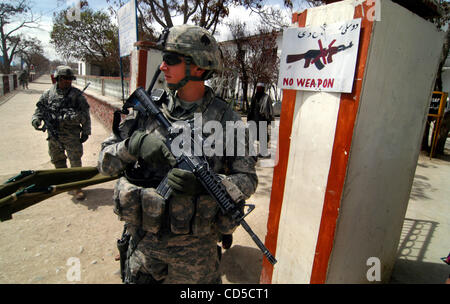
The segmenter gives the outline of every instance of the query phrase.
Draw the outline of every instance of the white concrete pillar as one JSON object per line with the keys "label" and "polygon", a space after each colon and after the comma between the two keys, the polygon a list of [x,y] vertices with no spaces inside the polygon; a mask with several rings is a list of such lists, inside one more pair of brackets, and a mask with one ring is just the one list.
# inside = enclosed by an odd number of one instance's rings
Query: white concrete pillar
{"label": "white concrete pillar", "polygon": [[[155,72],[159,67],[162,61],[162,57],[160,52],[152,49],[146,48],[142,42],[138,42],[139,50],[133,50],[131,54],[130,92],[132,92],[138,87],[142,87],[147,90]],[[163,77],[161,72],[159,79],[155,84],[154,88],[163,88]]]}
{"label": "white concrete pillar", "polygon": [[266,245],[279,261],[273,268],[264,258],[261,283],[370,283],[375,270],[379,272],[376,280],[388,283],[395,260],[403,222],[415,172],[427,112],[443,43],[443,34],[431,23],[388,0],[380,1],[379,21],[374,21],[368,13],[374,0],[355,6],[354,0],[347,0],[307,10],[293,16],[293,23],[303,27],[362,18],[359,48],[353,91],[348,94],[284,90],[280,122],[279,149],[280,160],[274,170]]}

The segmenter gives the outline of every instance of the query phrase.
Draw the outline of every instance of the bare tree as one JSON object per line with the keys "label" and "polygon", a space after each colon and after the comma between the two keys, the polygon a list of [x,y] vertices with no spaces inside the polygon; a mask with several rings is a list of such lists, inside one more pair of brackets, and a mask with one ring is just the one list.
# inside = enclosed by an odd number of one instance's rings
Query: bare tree
{"label": "bare tree", "polygon": [[246,45],[247,41],[247,37],[249,36],[246,23],[238,21],[232,21],[227,24],[233,38],[234,47],[226,50],[227,54],[224,56],[226,61],[225,66],[238,71],[241,82],[242,83],[244,111],[245,111],[249,108],[248,97],[248,88],[250,80],[249,73],[249,64],[248,60],[249,56],[247,53],[247,49]]}
{"label": "bare tree", "polygon": [[26,38],[22,38],[21,44],[19,45],[17,54],[20,56],[22,60],[26,63],[29,69],[31,65],[35,66],[37,62],[33,62],[33,59],[37,59],[37,54],[43,55],[44,52],[40,41],[35,38],[28,38],[24,37]]}
{"label": "bare tree", "polygon": [[[319,6],[326,4],[327,4],[340,1],[342,0],[305,0],[305,2],[312,7]],[[292,1],[290,0],[285,0],[288,1]]]}
{"label": "bare tree", "polygon": [[[154,28],[153,24],[157,24],[164,28],[174,26],[173,18],[177,16],[182,16],[183,20],[183,24],[192,23],[207,29],[213,34],[216,32],[217,25],[221,23],[224,18],[228,16],[229,12],[228,6],[233,5],[241,5],[247,8],[257,9],[261,7],[263,0],[137,0],[138,5],[137,9],[139,13],[139,29],[148,32],[154,33]],[[124,0],[106,0],[114,6],[109,9],[115,11],[114,7],[119,7],[124,4]]]}
{"label": "bare tree", "polygon": [[250,35],[245,22],[235,20],[228,23],[227,24],[232,36],[232,40],[222,44],[222,50],[224,54],[225,65],[226,69],[222,77],[229,79],[234,79],[238,76],[242,87],[243,107],[244,111],[249,108],[248,94],[251,88],[254,90],[258,82],[263,82],[269,84],[276,82],[278,77],[279,59],[277,53],[277,38],[280,34],[278,30],[271,29],[261,24],[257,28],[256,34]]}
{"label": "bare tree", "polygon": [[257,34],[247,39],[246,43],[249,54],[248,63],[249,75],[254,90],[258,82],[269,84],[276,82],[278,77],[277,77],[279,66],[279,59],[277,53],[277,38],[280,32],[274,29],[270,29],[261,25],[258,29]]}
{"label": "bare tree", "polygon": [[11,63],[19,50],[19,44],[21,43],[21,39],[17,32],[23,28],[36,28],[36,23],[38,19],[34,17],[27,0],[12,0],[0,3],[0,50],[3,57],[3,61],[0,65],[0,70],[4,73],[9,74],[11,71]]}

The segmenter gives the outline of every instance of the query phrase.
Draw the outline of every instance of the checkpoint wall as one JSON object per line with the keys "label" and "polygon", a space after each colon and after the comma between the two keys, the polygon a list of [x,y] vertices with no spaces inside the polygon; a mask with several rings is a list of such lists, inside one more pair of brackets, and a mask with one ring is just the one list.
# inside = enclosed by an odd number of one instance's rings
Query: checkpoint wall
{"label": "checkpoint wall", "polygon": [[274,268],[264,259],[261,283],[367,283],[368,259],[375,256],[381,262],[381,282],[388,282],[392,270],[417,162],[425,120],[443,42],[443,35],[430,23],[388,0],[382,0],[380,4],[380,21],[373,22],[367,19],[367,0],[364,4],[365,10],[353,6],[354,1],[343,1],[311,9],[293,16],[293,21],[300,26],[318,25],[359,18],[363,18],[353,92],[348,94],[283,90],[279,143],[280,161],[274,171],[266,244],[279,261]]}
{"label": "checkpoint wall", "polygon": [[327,283],[365,282],[368,267],[366,263],[370,257],[378,257],[381,262],[381,281],[388,281],[394,265],[399,240],[420,150],[421,141],[437,70],[443,41],[441,35],[432,24],[397,5],[389,1],[382,1],[381,22],[375,23],[367,64],[367,70],[357,118],[341,205],[341,212],[335,238],[335,242],[328,272]]}

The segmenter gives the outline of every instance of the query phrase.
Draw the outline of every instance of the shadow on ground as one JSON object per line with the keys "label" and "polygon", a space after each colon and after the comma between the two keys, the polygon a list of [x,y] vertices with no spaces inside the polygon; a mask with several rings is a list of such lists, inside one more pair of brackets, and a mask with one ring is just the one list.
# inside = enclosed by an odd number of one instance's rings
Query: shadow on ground
{"label": "shadow on ground", "polygon": [[[439,223],[433,221],[429,221],[405,218],[398,250],[397,259],[394,266],[393,274],[389,283],[416,284],[444,284],[449,275],[450,271],[450,267],[438,258],[434,261],[425,260],[427,251],[434,233],[438,227]],[[442,257],[446,257],[449,252],[442,252]]]}
{"label": "shadow on ground", "polygon": [[86,197],[84,200],[78,200],[73,197],[72,200],[74,203],[86,206],[90,210],[95,211],[98,207],[105,206],[113,206],[113,188],[96,188],[94,189],[82,189]]}
{"label": "shadow on ground", "polygon": [[259,284],[262,267],[262,253],[258,249],[254,248],[237,245],[235,245],[223,252],[220,270],[221,274],[225,276],[230,283],[247,284]]}

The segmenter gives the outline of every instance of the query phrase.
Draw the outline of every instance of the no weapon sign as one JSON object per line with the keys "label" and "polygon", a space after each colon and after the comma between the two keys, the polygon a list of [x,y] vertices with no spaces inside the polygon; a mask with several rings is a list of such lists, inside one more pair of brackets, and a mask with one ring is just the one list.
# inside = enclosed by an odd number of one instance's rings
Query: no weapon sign
{"label": "no weapon sign", "polygon": [[301,28],[290,28],[284,31],[283,36],[282,50],[279,79],[279,88],[288,89],[314,91],[344,92],[349,93],[352,89],[358,49],[361,24],[361,19],[356,19],[345,22],[326,25]]}

